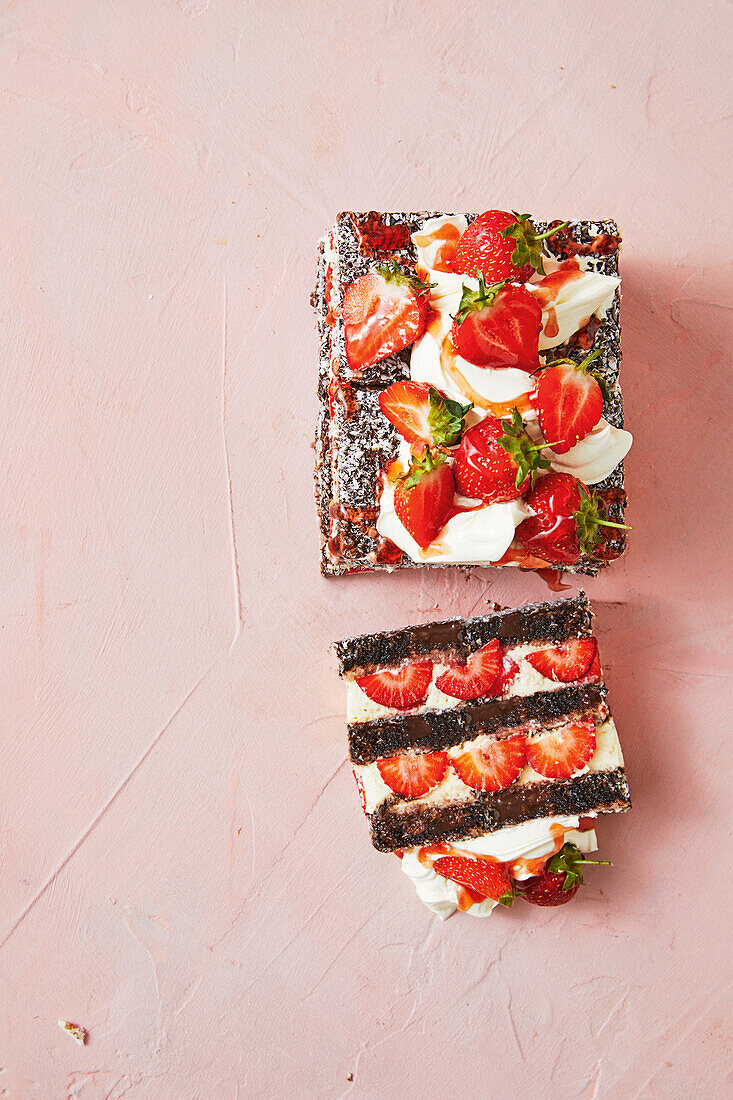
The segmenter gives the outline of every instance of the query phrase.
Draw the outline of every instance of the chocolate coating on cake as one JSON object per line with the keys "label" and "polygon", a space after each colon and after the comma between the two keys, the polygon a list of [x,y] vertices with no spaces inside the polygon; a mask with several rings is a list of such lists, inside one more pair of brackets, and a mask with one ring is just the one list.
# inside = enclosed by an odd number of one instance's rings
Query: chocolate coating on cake
{"label": "chocolate coating on cake", "polygon": [[537,603],[517,609],[507,609],[464,620],[449,620],[417,625],[393,631],[345,639],[335,643],[340,673],[363,675],[380,668],[389,668],[411,660],[451,652],[459,662],[464,662],[470,654],[495,637],[502,645],[509,646],[531,642],[559,644],[570,638],[591,634],[592,614],[584,591],[571,598]]}
{"label": "chocolate coating on cake", "polygon": [[371,816],[372,841],[377,850],[389,852],[402,848],[467,839],[536,818],[565,815],[579,816],[593,812],[618,812],[631,808],[627,779],[622,768],[605,772],[591,772],[573,779],[509,787],[496,793],[477,792],[469,800],[458,803],[411,805],[402,801],[385,800]]}

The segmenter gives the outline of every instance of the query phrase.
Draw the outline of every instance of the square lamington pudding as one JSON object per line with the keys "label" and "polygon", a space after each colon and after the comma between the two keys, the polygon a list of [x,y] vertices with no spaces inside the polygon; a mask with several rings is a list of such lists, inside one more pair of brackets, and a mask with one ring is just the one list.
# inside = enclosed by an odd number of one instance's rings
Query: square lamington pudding
{"label": "square lamington pudding", "polygon": [[313,295],[320,341],[320,414],[316,440],[316,488],[324,575],[413,567],[490,566],[595,574],[625,551],[623,460],[633,440],[624,427],[620,386],[619,235],[615,221],[542,222],[500,210],[481,214],[343,212],[320,243],[316,290]]}

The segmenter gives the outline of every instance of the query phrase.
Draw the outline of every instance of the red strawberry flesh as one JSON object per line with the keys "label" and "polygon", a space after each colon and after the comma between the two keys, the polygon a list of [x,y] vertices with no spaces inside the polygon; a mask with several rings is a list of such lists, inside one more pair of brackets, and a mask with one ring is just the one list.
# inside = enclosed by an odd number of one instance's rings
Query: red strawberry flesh
{"label": "red strawberry flesh", "polygon": [[436,687],[449,697],[465,700],[471,700],[490,693],[500,671],[502,663],[501,649],[498,640],[493,639],[479,650],[470,655],[465,665],[452,665],[436,679]]}
{"label": "red strawberry flesh", "polygon": [[474,790],[487,791],[496,791],[504,789],[514,783],[521,773],[526,761],[525,740],[522,734],[516,734],[500,740],[484,737],[480,738],[460,752],[451,757],[451,764],[462,781]]}
{"label": "red strawberry flesh", "polygon": [[547,678],[557,682],[569,683],[579,681],[587,674],[597,653],[597,645],[595,637],[584,637],[569,640],[561,646],[551,647],[527,654],[526,660],[539,672]]}
{"label": "red strawberry flesh", "polygon": [[384,782],[396,793],[408,799],[420,797],[427,793],[441,782],[447,769],[447,753],[420,753],[409,751],[377,760],[377,767]]}
{"label": "red strawberry flesh", "polygon": [[389,708],[404,710],[420,705],[424,701],[432,676],[432,661],[425,661],[412,664],[407,664],[396,670],[380,670],[371,674],[356,678],[356,683],[372,701]]}
{"label": "red strawberry flesh", "polygon": [[534,771],[546,778],[555,779],[569,778],[584,768],[594,754],[596,747],[595,722],[591,718],[576,720],[559,727],[548,730],[536,738],[528,739],[526,743],[526,751],[527,761]]}

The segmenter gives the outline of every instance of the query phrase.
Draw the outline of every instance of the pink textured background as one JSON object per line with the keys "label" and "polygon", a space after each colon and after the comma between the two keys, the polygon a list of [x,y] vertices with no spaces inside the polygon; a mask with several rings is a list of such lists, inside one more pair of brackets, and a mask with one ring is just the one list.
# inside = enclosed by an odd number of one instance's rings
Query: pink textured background
{"label": "pink textured background", "polygon": [[[543,1098],[721,1097],[731,1089],[727,955],[729,775],[720,749],[729,728],[729,538],[720,509],[731,325],[728,239],[718,236],[729,211],[730,9],[724,2],[586,4],[192,0],[3,0],[0,108],[2,147],[0,610],[3,686],[0,786],[0,1095],[27,1100],[538,1096]],[[395,861],[372,853],[345,757],[342,692],[328,643],[343,635],[546,596],[541,580],[507,572],[320,580],[311,478],[317,346],[308,302],[317,238],[343,207],[481,209],[498,204],[547,216],[617,216],[624,233],[624,392],[636,444],[627,467],[633,530],[628,558],[589,587],[637,808],[602,828],[603,853],[615,860],[566,911],[528,910],[440,924],[421,907]],[[58,1016],[90,1029],[84,1050],[57,1029]]]}

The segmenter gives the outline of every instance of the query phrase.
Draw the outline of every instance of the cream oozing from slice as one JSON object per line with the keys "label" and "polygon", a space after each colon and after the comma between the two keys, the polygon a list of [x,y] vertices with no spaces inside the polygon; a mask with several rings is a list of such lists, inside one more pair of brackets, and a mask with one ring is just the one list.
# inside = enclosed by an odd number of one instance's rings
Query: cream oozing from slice
{"label": "cream oozing from slice", "polygon": [[[472,839],[452,842],[451,847],[456,854],[488,856],[502,863],[512,864],[520,861],[541,859],[555,851],[560,830],[563,842],[575,844],[582,853],[597,851],[597,839],[595,830],[579,830],[580,819],[576,816],[557,816],[534,820],[497,830]],[[457,884],[437,873],[430,862],[422,862],[419,855],[421,848],[410,848],[405,851],[401,861],[403,873],[410,878],[421,901],[436,915],[445,920],[458,910],[460,889]],[[466,911],[476,917],[488,916],[497,903],[490,898],[469,907]],[[527,871],[510,867],[510,872],[517,882],[531,876]]]}
{"label": "cream oozing from slice", "polygon": [[[623,767],[624,761],[614,721],[609,716],[596,729],[596,748],[586,767],[580,770],[577,775],[593,772],[603,772]],[[460,802],[475,798],[475,791],[463,783],[455,770],[449,766],[442,781],[425,795],[420,798],[404,801],[403,808],[409,812],[416,807]],[[383,780],[376,762],[366,765],[355,765],[354,770],[363,785],[367,813],[371,814],[387,798],[392,798],[394,793]],[[536,772],[527,763],[514,785],[523,785],[552,782]],[[449,749],[449,756],[454,755],[476,744],[482,738],[476,738]]]}

